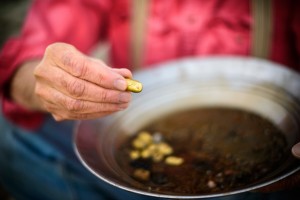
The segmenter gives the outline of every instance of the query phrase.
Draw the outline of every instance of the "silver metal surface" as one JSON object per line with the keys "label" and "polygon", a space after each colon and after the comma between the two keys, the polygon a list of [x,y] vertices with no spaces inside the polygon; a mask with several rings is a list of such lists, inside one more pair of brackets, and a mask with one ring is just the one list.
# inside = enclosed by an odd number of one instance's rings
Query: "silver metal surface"
{"label": "silver metal surface", "polygon": [[115,159],[115,153],[119,145],[129,136],[156,118],[172,112],[195,107],[220,107],[238,108],[251,111],[267,118],[280,128],[285,135],[290,149],[300,138],[300,75],[284,67],[274,63],[258,59],[238,57],[208,57],[179,60],[155,66],[150,70],[142,71],[134,75],[135,79],[143,83],[144,88],[142,93],[134,95],[131,105],[126,110],[102,119],[83,121],[78,124],[74,137],[74,144],[75,150],[82,163],[96,176],[112,185],[133,192],[151,196],[183,199],[212,197],[228,195],[256,189],[273,183],[286,177],[300,169],[299,161],[289,155],[287,162],[283,163],[278,172],[271,177],[253,185],[225,193],[190,195],[174,195],[154,193],[141,189],[140,184],[129,177],[118,165]]}

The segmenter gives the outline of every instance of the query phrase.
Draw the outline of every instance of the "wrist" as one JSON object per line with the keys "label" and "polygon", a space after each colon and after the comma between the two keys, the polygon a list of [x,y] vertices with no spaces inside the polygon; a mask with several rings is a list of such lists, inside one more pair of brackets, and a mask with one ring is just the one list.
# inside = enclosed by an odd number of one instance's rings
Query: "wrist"
{"label": "wrist", "polygon": [[30,61],[23,64],[15,73],[11,80],[9,90],[9,95],[12,100],[13,101],[18,104],[27,109],[33,111],[42,111],[44,110],[38,98],[35,94],[34,92],[35,88],[35,79],[33,74],[34,68],[38,65],[39,61],[35,60],[36,61]]}

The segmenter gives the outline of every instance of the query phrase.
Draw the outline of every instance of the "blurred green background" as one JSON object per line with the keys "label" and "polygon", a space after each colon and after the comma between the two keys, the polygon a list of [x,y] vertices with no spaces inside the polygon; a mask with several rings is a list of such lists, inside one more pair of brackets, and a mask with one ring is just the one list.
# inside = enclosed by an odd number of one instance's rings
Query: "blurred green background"
{"label": "blurred green background", "polygon": [[[31,2],[31,0],[0,0],[0,47],[1,49],[3,45],[7,38],[11,36],[15,36],[19,34],[21,26],[23,22],[26,15],[27,9]],[[14,198],[10,195],[8,191],[5,190],[0,183],[0,199],[3,200],[14,200]]]}
{"label": "blurred green background", "polygon": [[26,15],[26,12],[31,2],[31,0],[0,0],[0,47],[2,47],[6,39],[10,36],[14,36],[19,34],[20,28],[23,22]]}

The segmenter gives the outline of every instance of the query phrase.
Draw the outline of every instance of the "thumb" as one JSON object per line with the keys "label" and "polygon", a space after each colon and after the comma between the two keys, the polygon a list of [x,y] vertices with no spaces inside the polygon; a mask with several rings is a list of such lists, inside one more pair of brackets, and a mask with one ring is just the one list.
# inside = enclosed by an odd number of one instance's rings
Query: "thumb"
{"label": "thumb", "polygon": [[292,147],[292,150],[291,150],[293,154],[295,157],[300,159],[300,142],[296,144]]}

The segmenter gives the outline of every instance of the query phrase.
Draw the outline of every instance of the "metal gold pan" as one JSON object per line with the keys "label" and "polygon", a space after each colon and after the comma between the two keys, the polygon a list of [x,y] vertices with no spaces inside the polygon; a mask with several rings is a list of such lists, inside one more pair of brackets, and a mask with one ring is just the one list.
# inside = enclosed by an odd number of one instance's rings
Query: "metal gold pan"
{"label": "metal gold pan", "polygon": [[160,193],[142,189],[141,185],[126,174],[118,164],[115,155],[119,146],[130,136],[150,122],[169,113],[186,109],[202,107],[223,107],[236,108],[250,111],[266,118],[279,128],[286,138],[289,149],[300,140],[300,75],[283,66],[267,61],[258,59],[241,57],[208,57],[206,58],[184,59],[156,66],[149,70],[134,74],[135,78],[143,83],[144,88],[142,93],[135,95],[128,109],[101,119],[83,121],[77,124],[74,136],[74,145],[76,153],[84,166],[94,175],[110,184],[128,191],[150,196],[179,199],[201,198],[223,196],[257,189],[282,179],[299,170],[300,166],[299,161],[293,157],[291,153],[287,153],[287,160],[272,174],[259,181],[248,186],[224,193],[185,195],[171,193]]}

